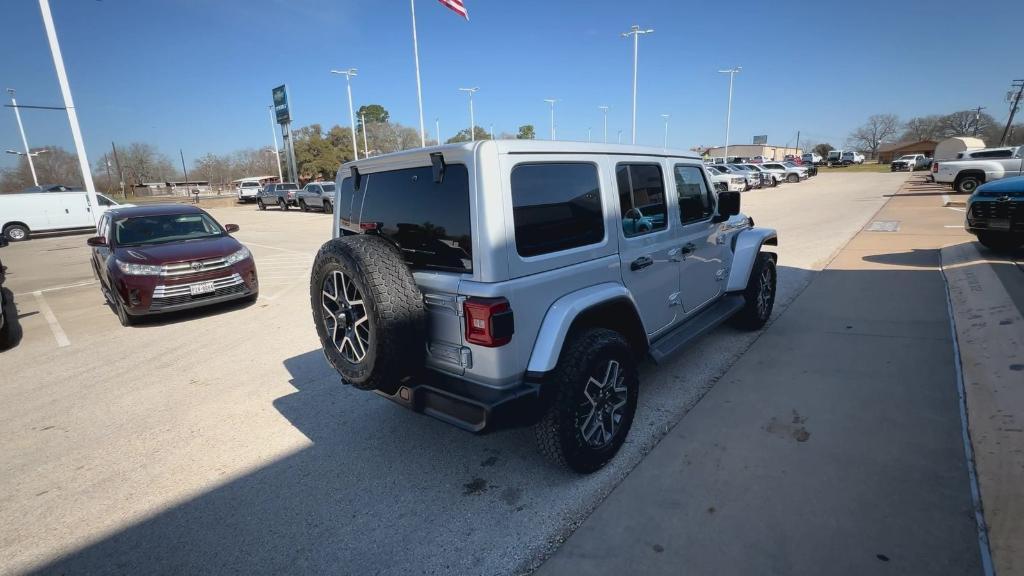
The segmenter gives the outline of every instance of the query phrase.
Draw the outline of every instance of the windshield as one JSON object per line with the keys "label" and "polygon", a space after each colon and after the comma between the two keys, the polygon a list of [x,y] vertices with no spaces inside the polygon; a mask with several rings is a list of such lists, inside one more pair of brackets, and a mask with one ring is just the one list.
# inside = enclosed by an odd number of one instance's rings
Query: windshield
{"label": "windshield", "polygon": [[241,182],[241,187],[258,187],[260,186],[258,182],[243,182],[242,184]]}
{"label": "windshield", "polygon": [[906,156],[902,156],[897,160],[913,160],[917,157],[908,155]]}
{"label": "windshield", "polygon": [[116,244],[120,246],[136,246],[184,241],[225,235],[223,229],[209,215],[191,213],[189,214],[168,214],[125,218],[114,223]]}

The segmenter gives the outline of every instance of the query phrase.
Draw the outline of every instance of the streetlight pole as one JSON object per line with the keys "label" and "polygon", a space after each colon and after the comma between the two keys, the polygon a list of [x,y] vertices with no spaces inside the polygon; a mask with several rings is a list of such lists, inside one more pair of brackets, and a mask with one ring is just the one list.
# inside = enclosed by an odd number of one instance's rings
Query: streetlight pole
{"label": "streetlight pole", "polygon": [[418,47],[415,10],[415,0],[410,0],[412,27],[412,35],[413,39],[415,67],[419,117],[419,124],[421,139],[421,147],[426,147],[426,142],[424,122],[423,105]]}
{"label": "streetlight pole", "polygon": [[588,127],[587,132],[587,142],[590,143],[592,142],[592,138],[591,136],[592,132],[592,128],[590,127]]}
{"label": "streetlight pole", "polygon": [[435,133],[437,141],[437,145],[441,145],[441,138],[439,124],[439,117],[435,117]]}
{"label": "streetlight pole", "polygon": [[637,95],[638,61],[638,40],[640,35],[645,34],[653,33],[654,29],[647,29],[641,30],[638,25],[633,25],[630,31],[622,34],[623,37],[633,36],[634,41],[633,60],[633,89],[632,112],[632,144],[636,144]]}
{"label": "streetlight pole", "polygon": [[728,160],[729,152],[729,143],[731,124],[731,109],[733,89],[733,84],[734,76],[742,70],[741,65],[733,68],[718,71],[719,73],[728,74],[730,78],[727,117],[727,125],[725,149],[725,156]]}
{"label": "streetlight pole", "polygon": [[469,99],[470,127],[469,131],[471,138],[471,142],[475,140],[475,123],[473,99],[474,94],[479,91],[479,87],[473,87],[471,88],[460,88],[457,90],[467,92]]}
{"label": "streetlight pole", "polygon": [[6,91],[10,94],[11,100],[11,104],[15,114],[23,145],[25,151],[24,155],[27,159],[35,186],[39,186],[37,175],[32,158],[33,158],[27,140],[26,134],[20,116],[20,112],[15,97],[15,90],[9,87]]}
{"label": "streetlight pole", "polygon": [[346,70],[331,70],[332,74],[344,75],[346,78],[349,112],[350,116],[350,125],[354,156],[355,161],[359,159],[358,154],[358,143],[356,137],[351,86],[351,77],[357,76],[357,68],[351,68]]}
{"label": "streetlight pole", "polygon": [[552,141],[556,140],[555,123],[555,103],[559,100],[550,98],[543,100],[550,104],[550,138]]}
{"label": "streetlight pole", "polygon": [[670,114],[661,114],[661,116],[664,120],[664,139],[663,148],[667,149],[668,145],[669,128],[669,124]]}
{"label": "streetlight pole", "polygon": [[367,132],[367,128],[365,120],[365,114],[361,113],[360,116],[363,136],[364,150],[364,158],[368,158],[369,154],[368,153]]}
{"label": "streetlight pole", "polygon": [[610,106],[603,105],[598,107],[603,113],[603,139],[604,143],[608,143],[607,118],[608,111]]}
{"label": "streetlight pole", "polygon": [[[98,208],[99,204],[78,120],[65,68],[50,9],[48,0],[39,0],[40,7],[57,75],[69,121],[82,175],[88,198],[91,207]],[[94,223],[98,224],[100,213],[99,209],[91,209],[90,212],[93,218]]]}
{"label": "streetlight pole", "polygon": [[617,143],[621,145],[622,130],[620,129],[617,134]]}
{"label": "streetlight pole", "polygon": [[277,142],[276,136],[274,106],[272,105],[268,105],[268,110],[269,110],[272,133],[276,163],[279,177],[279,182],[283,182],[283,173],[281,163],[280,153]]}

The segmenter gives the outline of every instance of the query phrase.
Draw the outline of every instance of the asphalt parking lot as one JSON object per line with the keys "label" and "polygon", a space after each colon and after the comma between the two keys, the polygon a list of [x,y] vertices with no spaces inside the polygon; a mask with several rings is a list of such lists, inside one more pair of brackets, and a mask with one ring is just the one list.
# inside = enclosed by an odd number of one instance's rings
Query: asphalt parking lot
{"label": "asphalt parking lot", "polygon": [[[78,573],[150,573],[300,572],[505,574],[528,571],[559,544],[747,349],[757,336],[722,327],[664,366],[643,368],[640,406],[625,448],[607,468],[585,477],[554,469],[535,452],[529,429],[474,436],[402,409],[372,394],[344,387],[321,354],[309,311],[308,278],[314,252],[330,235],[330,216],[317,213],[261,211],[252,206],[211,209],[218,221],[242,226],[236,237],[253,251],[262,281],[259,302],[170,315],[124,329],[104,302],[88,268],[84,234],[36,239],[3,250],[24,336],[18,347],[0,354],[0,432],[3,436],[0,511],[0,570]],[[744,193],[743,208],[758,224],[779,229],[780,278],[777,316],[906,180],[908,174],[824,172],[810,181]]]}

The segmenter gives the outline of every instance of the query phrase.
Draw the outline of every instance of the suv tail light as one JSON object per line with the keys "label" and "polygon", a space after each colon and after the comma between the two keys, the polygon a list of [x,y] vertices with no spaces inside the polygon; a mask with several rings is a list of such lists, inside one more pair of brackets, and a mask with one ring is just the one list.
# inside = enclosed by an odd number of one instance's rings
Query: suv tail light
{"label": "suv tail light", "polygon": [[931,167],[931,171],[934,173],[938,172],[939,168],[939,163],[935,162],[934,161]]}
{"label": "suv tail light", "polygon": [[468,342],[487,347],[498,347],[510,342],[514,331],[514,315],[506,298],[469,298],[463,302],[465,321],[465,337]]}

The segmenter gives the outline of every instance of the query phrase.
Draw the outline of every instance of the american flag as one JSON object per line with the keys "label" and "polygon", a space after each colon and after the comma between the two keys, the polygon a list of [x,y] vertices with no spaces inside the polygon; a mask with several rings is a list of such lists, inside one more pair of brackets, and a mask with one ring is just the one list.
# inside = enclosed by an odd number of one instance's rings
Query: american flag
{"label": "american flag", "polygon": [[468,12],[464,5],[463,0],[439,0],[440,3],[461,16],[468,20]]}

